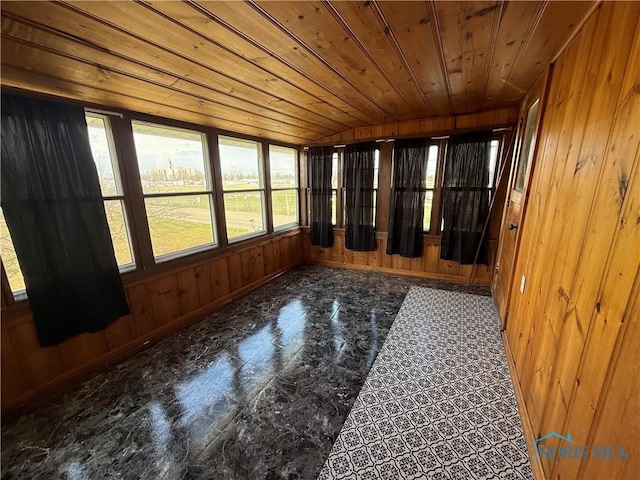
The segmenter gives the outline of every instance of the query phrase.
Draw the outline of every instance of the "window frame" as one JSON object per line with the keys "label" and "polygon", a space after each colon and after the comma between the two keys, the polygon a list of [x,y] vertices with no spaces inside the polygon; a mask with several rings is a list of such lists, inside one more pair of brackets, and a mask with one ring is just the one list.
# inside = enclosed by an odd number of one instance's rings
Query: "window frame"
{"label": "window frame", "polygon": [[[216,131],[215,133],[215,142],[217,149],[217,166],[219,173],[220,197],[222,201],[219,214],[223,215],[226,244],[231,245],[250,239],[263,236],[269,234],[272,229],[269,212],[270,206],[270,188],[267,188],[267,165],[265,159],[265,144],[264,140],[260,140],[232,133]],[[220,147],[220,138],[227,138],[241,142],[254,143],[258,148],[258,164],[259,184],[260,188],[256,189],[236,190],[225,190],[224,185],[224,171],[222,167],[222,157]],[[261,202],[263,228],[260,230],[243,234],[230,238],[225,203],[225,194],[253,193],[258,192]]]}
{"label": "window frame", "polygon": [[[444,181],[446,157],[448,149],[448,141],[450,136],[438,138],[441,141],[443,148],[440,147],[436,181],[437,189],[437,198],[434,192],[434,203],[432,206],[432,217],[431,222],[436,221],[436,232],[428,234],[441,236],[444,219],[443,216],[443,193],[444,189],[443,185]],[[490,185],[486,187],[489,192],[489,199],[491,205],[497,192],[498,182],[502,166],[506,160],[504,156],[505,143],[507,139],[506,134],[511,130],[505,131],[493,131],[490,142],[491,143],[498,141],[493,175],[490,179]],[[437,199],[437,212],[434,206],[436,197]],[[437,217],[433,217],[437,214]]]}
{"label": "window frame", "polygon": [[[273,233],[277,233],[288,230],[295,227],[299,227],[301,223],[300,200],[300,170],[299,151],[295,148],[271,142],[268,142],[266,152],[267,165],[264,172],[268,171],[267,179],[265,181],[268,192],[270,207],[270,213],[271,226]],[[295,185],[291,186],[274,188],[273,185],[271,156],[271,147],[275,147],[292,150],[295,156],[294,165],[294,179]],[[280,191],[295,191],[296,221],[280,225],[276,227],[274,219],[273,198],[273,193]]]}
{"label": "window frame", "polygon": [[[442,185],[444,166],[444,159],[446,158],[443,154],[443,139],[435,139],[431,138],[427,150],[427,161],[428,163],[429,151],[433,146],[437,147],[436,170],[433,187],[425,187],[425,202],[423,208],[426,208],[427,196],[427,192],[432,192],[431,211],[430,219],[428,229],[423,224],[423,234],[432,236],[439,235],[441,232],[437,219],[440,215],[437,209],[441,207]],[[433,228],[434,224],[436,227],[434,232]]]}
{"label": "window frame", "polygon": [[380,165],[381,149],[379,144],[375,147],[374,160],[374,166],[373,193],[373,225],[374,231],[378,230],[377,214],[378,202],[378,198],[379,176]]}
{"label": "window frame", "polygon": [[[26,287],[18,290],[13,290],[6,271],[4,258],[0,257],[1,273],[1,279],[3,287],[2,290],[2,302],[13,303],[29,299],[27,298]],[[15,257],[15,248],[10,234],[7,227],[7,237],[3,242],[3,244],[8,241],[11,245],[14,255]],[[19,270],[24,283],[24,277],[22,273],[21,268],[16,255],[16,260]],[[2,216],[2,221],[6,224],[3,213],[0,206],[0,213]]]}
{"label": "window frame", "polygon": [[[106,202],[111,201],[119,201],[123,216],[124,227],[131,257],[131,263],[118,266],[120,274],[125,273],[135,270],[137,267],[137,256],[135,252],[133,235],[130,223],[128,210],[127,206],[128,200],[126,195],[121,162],[118,153],[114,137],[114,130],[111,121],[111,117],[105,114],[85,109],[85,118],[90,117],[101,119],[104,125],[107,143],[109,151],[111,163],[113,169],[116,195],[101,195],[105,204],[105,212],[107,211]],[[93,160],[97,161],[94,155]],[[96,170],[99,168],[96,164]]]}
{"label": "window frame", "polygon": [[[102,197],[107,200],[121,200],[133,263],[119,272],[124,282],[136,281],[169,269],[179,268],[204,259],[213,251],[222,252],[244,241],[261,242],[260,237],[282,234],[301,227],[303,199],[302,192],[306,185],[300,176],[303,171],[299,145],[178,120],[116,108],[106,110],[106,106],[94,104],[84,104],[85,113],[105,118],[112,157],[116,159],[117,171],[113,174],[119,176],[121,191],[118,195]],[[211,186],[204,192],[188,192],[183,195],[210,195],[211,224],[215,244],[208,244],[183,250],[157,258],[154,255],[144,201],[146,197],[153,194],[144,194],[138,164],[132,127],[135,122],[155,125],[163,128],[183,130],[200,134],[202,139],[205,165]],[[255,142],[261,146],[263,185],[263,211],[265,230],[256,235],[236,239],[232,242],[227,242],[226,226],[223,203],[221,167],[217,139],[222,136]],[[274,231],[271,210],[271,186],[268,175],[268,145],[290,148],[296,151],[297,209],[298,223]],[[1,257],[0,267],[2,307],[4,311],[18,314],[29,307],[25,289],[23,295],[15,295],[11,289]]]}
{"label": "window frame", "polygon": [[[217,221],[218,212],[217,207],[216,184],[207,131],[178,124],[168,120],[163,123],[157,119],[149,119],[136,117],[129,120],[131,131],[131,142],[135,159],[129,167],[135,171],[137,181],[135,187],[139,194],[141,207],[145,222],[144,234],[150,251],[148,256],[153,265],[157,265],[194,254],[218,248],[220,244],[220,236]],[[134,124],[141,124],[146,126],[197,134],[200,135],[203,155],[203,163],[205,171],[205,189],[192,192],[185,192],[145,193],[142,182],[135,142]],[[153,249],[151,230],[146,205],[146,200],[152,198],[165,198],[186,197],[189,196],[208,196],[212,235],[212,242],[156,256]],[[146,264],[141,267],[146,268]]]}

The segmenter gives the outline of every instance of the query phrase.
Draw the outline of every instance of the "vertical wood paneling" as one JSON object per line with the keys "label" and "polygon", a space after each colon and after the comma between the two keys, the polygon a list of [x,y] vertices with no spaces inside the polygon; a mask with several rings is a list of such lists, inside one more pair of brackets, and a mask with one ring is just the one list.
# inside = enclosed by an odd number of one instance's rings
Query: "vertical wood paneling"
{"label": "vertical wood paneling", "polygon": [[625,322],[628,326],[610,374],[608,384],[600,403],[599,415],[592,428],[592,445],[611,445],[616,455],[620,454],[618,447],[626,447],[627,461],[604,459],[598,459],[592,456],[582,461],[578,475],[591,478],[634,478],[640,470],[640,456],[637,448],[640,435],[640,425],[637,418],[640,407],[640,351],[640,320],[640,277],[637,277],[634,296],[635,304],[631,305],[626,315]]}
{"label": "vertical wood paneling", "polygon": [[147,342],[159,338],[232,298],[235,291],[241,294],[263,283],[275,274],[303,262],[301,231],[284,234],[262,242],[251,244],[210,260],[201,260],[192,266],[167,271],[125,286],[131,314],[119,319],[103,331],[93,334],[82,334],[53,347],[41,348],[38,344],[33,323],[30,314],[2,323],[2,412],[17,408],[23,402],[32,401],[96,367],[134,352]]}
{"label": "vertical wood paneling", "polygon": [[289,260],[290,264],[296,265],[303,262],[303,250],[302,245],[301,234],[294,237],[290,237],[290,243],[292,250],[292,254]]}
{"label": "vertical wood paneling", "polygon": [[277,270],[274,263],[274,256],[273,241],[263,245],[264,265],[264,271],[265,275],[269,275]]}
{"label": "vertical wood paneling", "polygon": [[[632,395],[628,379],[637,379],[637,349],[629,349],[627,336],[637,334],[638,310],[638,273],[640,266],[640,98],[640,4],[633,2],[603,3],[554,64],[541,128],[528,209],[522,227],[522,240],[514,277],[527,276],[525,293],[519,291],[520,281],[513,282],[507,336],[523,398],[523,409],[536,437],[550,432],[569,433],[578,445],[613,445],[634,449],[640,427],[640,419],[628,405]],[[627,450],[627,459],[611,460],[542,458],[543,473],[550,478],[634,478],[638,471],[638,459]],[[548,448],[574,446],[550,439],[543,444]]]}
{"label": "vertical wood paneling", "polygon": [[210,265],[206,263],[195,267],[195,273],[197,284],[199,299],[199,306],[207,305],[213,302],[215,298],[213,289],[210,269]]}
{"label": "vertical wood paneling", "polygon": [[[455,262],[444,261],[439,258],[439,243],[433,243],[433,239],[425,240],[423,256],[415,258],[406,258],[399,255],[390,255],[386,253],[387,239],[380,237],[376,239],[377,245],[375,251],[365,252],[357,252],[344,247],[344,232],[337,229],[334,233],[334,245],[330,248],[321,248],[310,245],[310,234],[306,231],[300,239],[309,245],[309,257],[308,262],[370,270],[377,270],[385,272],[396,272],[401,274],[459,282],[467,282],[472,269],[471,265],[461,266]],[[475,269],[472,284],[489,285],[491,281],[490,267],[479,265]],[[495,247],[497,242],[493,239],[490,243],[490,260],[495,258]]]}
{"label": "vertical wood paneling", "polygon": [[273,260],[274,270],[277,271],[285,265],[288,265],[282,262],[281,254],[281,250],[282,240],[277,238],[273,243]]}
{"label": "vertical wood paneling", "polygon": [[30,318],[29,321],[18,323],[7,330],[3,329],[2,336],[9,334],[13,341],[14,349],[19,352],[29,373],[31,382],[36,388],[48,382],[52,379],[63,374],[65,369],[60,347],[57,346],[44,348],[40,347],[37,340],[35,328]]}
{"label": "vertical wood paneling", "polygon": [[281,267],[289,264],[290,246],[290,241],[289,237],[282,237],[279,243],[280,259],[280,263]]}
{"label": "vertical wood paneling", "polygon": [[532,284],[531,292],[538,291],[533,301],[534,311],[544,312],[544,322],[539,323],[531,342],[538,347],[527,351],[523,361],[526,369],[522,385],[523,393],[528,402],[529,414],[534,425],[541,425],[546,391],[559,339],[560,327],[556,324],[562,319],[545,308],[547,298],[550,294],[556,302],[562,302],[566,310],[568,297],[566,291],[559,285],[551,285],[550,278],[563,267],[555,262],[564,262],[565,257],[559,254],[561,242],[568,241],[567,232],[563,231],[572,213],[567,204],[572,187],[577,159],[579,155],[584,125],[589,109],[589,103],[580,100],[591,91],[594,77],[587,75],[590,58],[594,55],[599,61],[598,42],[593,34],[597,31],[597,22],[591,22],[585,29],[585,41],[576,45],[576,60],[570,80],[568,104],[561,124],[555,127],[561,132],[555,155],[555,167],[551,191],[544,193],[548,204],[540,230],[538,243],[539,249]]}
{"label": "vertical wood paneling", "polygon": [[211,279],[214,299],[222,298],[229,294],[232,290],[231,283],[231,277],[228,266],[228,261],[226,257],[222,257],[216,259],[211,262],[210,267]]}
{"label": "vertical wood paneling", "polygon": [[25,392],[33,388],[31,381],[31,377],[25,371],[25,366],[21,360],[19,352],[14,349],[11,332],[7,329],[2,332],[1,339],[1,373],[2,377],[1,388],[1,393],[3,401],[11,402]]}
{"label": "vertical wood paneling", "polygon": [[104,332],[104,336],[107,343],[108,350],[114,350],[130,342],[137,336],[133,325],[132,316],[128,315],[119,319],[109,326]]}
{"label": "vertical wood paneling", "polygon": [[252,257],[251,250],[244,250],[240,252],[241,266],[241,281],[240,286],[243,287],[250,284],[252,281]]}
{"label": "vertical wood paneling", "polygon": [[230,291],[233,292],[239,290],[243,285],[243,272],[242,259],[241,255],[234,255],[227,258],[227,261],[229,273],[229,283]]}
{"label": "vertical wood paneling", "polygon": [[57,347],[61,353],[66,371],[75,371],[79,366],[90,363],[94,358],[102,356],[108,351],[107,342],[103,331],[95,333],[84,333],[66,340],[64,343]]}
{"label": "vertical wood paneling", "polygon": [[152,307],[154,318],[159,326],[170,323],[180,317],[180,306],[178,294],[178,287],[175,273],[161,277],[151,281],[148,285],[149,299]]}
{"label": "vertical wood paneling", "polygon": [[251,283],[257,281],[262,278],[265,274],[264,269],[264,256],[262,246],[258,246],[250,249],[250,279]]}
{"label": "vertical wood paneling", "polygon": [[178,296],[180,308],[180,312],[188,312],[196,310],[200,305],[198,283],[195,268],[190,268],[179,272],[176,274],[178,289]]}
{"label": "vertical wood paneling", "polygon": [[127,295],[132,317],[135,332],[137,336],[143,336],[154,330],[156,326],[147,290],[147,286],[144,282],[127,288]]}

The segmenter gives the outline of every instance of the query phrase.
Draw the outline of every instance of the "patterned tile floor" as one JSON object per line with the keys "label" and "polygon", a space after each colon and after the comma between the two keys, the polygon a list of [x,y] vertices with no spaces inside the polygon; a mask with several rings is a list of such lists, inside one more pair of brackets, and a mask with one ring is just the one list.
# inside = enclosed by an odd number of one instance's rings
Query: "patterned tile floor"
{"label": "patterned tile floor", "polygon": [[412,287],[401,308],[322,470],[319,479],[494,479],[533,479],[532,472],[499,330],[498,318],[491,298],[455,292],[416,287]]}

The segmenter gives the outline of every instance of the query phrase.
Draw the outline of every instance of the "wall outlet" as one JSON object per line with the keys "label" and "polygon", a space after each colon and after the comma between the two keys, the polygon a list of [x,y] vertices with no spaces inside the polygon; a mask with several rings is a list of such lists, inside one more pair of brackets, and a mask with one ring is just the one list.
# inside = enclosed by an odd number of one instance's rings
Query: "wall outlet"
{"label": "wall outlet", "polygon": [[524,293],[525,289],[526,278],[525,275],[522,275],[521,279],[520,288],[520,292],[523,293]]}

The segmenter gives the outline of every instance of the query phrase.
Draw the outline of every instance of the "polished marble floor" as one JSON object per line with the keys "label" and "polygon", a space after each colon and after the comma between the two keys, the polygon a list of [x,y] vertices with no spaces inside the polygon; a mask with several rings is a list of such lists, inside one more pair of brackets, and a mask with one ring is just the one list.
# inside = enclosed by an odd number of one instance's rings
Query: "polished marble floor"
{"label": "polished marble floor", "polygon": [[362,386],[409,288],[415,285],[488,293],[485,288],[460,286],[412,278],[307,265],[279,277],[246,296],[223,307],[167,339],[110,368],[34,410],[2,425],[2,479],[209,479],[316,478]]}

